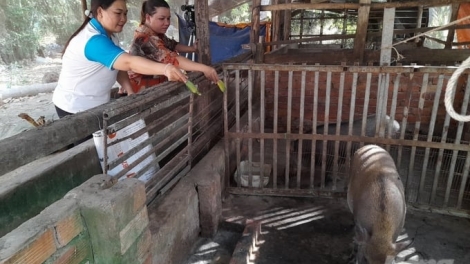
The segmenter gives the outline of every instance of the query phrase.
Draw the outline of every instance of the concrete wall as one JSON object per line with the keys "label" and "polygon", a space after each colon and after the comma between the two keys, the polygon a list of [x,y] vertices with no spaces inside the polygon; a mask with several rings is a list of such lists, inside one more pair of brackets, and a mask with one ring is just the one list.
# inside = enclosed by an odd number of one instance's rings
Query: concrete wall
{"label": "concrete wall", "polygon": [[181,263],[187,256],[199,235],[210,237],[216,233],[221,214],[221,195],[224,170],[224,157],[223,142],[220,142],[169,192],[158,200],[146,205],[145,185],[137,179],[126,179],[109,188],[104,187],[110,178],[106,175],[96,175],[69,192],[61,199],[53,203],[38,215],[31,218],[12,231],[0,238],[0,263],[145,263]]}
{"label": "concrete wall", "polygon": [[51,155],[37,160],[21,167],[0,177],[0,237],[17,227],[22,223],[39,213],[52,203],[62,198],[68,191],[81,184],[94,175],[101,173],[101,169],[93,140],[91,140],[69,150]]}

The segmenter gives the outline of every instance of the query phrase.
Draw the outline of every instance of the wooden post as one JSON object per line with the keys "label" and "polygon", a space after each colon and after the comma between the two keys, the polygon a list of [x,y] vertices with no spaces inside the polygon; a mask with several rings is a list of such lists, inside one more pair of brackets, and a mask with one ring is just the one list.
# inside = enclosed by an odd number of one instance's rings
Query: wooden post
{"label": "wooden post", "polygon": [[386,66],[390,65],[391,61],[391,52],[393,40],[393,35],[395,15],[395,8],[385,8],[384,11],[382,29],[383,27],[381,44],[380,63],[381,66]]}
{"label": "wooden post", "polygon": [[[454,39],[455,31],[454,29],[449,29],[445,46],[445,49],[452,49],[452,43]],[[460,4],[456,3],[455,2],[452,6],[452,11],[450,19],[450,22],[457,20],[459,7],[460,7]]]}
{"label": "wooden post", "polygon": [[370,8],[371,0],[360,0],[360,6],[358,11],[358,15],[356,35],[354,42],[354,48],[353,50],[354,58],[361,63],[363,62],[365,46],[366,45],[367,33],[368,24]]}
{"label": "wooden post", "polygon": [[[418,9],[418,13],[416,28],[420,29],[422,25],[423,9],[424,9],[423,6],[419,6]],[[416,38],[415,41],[415,43],[418,43],[420,40],[420,38]]]}
{"label": "wooden post", "polygon": [[284,18],[283,36],[283,40],[287,40],[290,38],[291,30],[291,24],[292,10],[288,10],[290,9],[286,10],[285,9]]}
{"label": "wooden post", "polygon": [[255,62],[258,63],[263,62],[259,60],[261,59],[262,61],[262,56],[260,56],[260,53],[264,53],[264,50],[263,45],[260,45],[259,37],[260,29],[260,12],[261,0],[253,0],[252,5],[251,25],[250,40],[253,56],[255,58]]}
{"label": "wooden post", "polygon": [[251,25],[250,39],[250,43],[254,43],[255,44],[259,42],[260,24],[260,12],[261,0],[253,0],[252,5]]}
{"label": "wooden post", "polygon": [[[282,23],[281,22],[281,12],[283,11],[272,11],[272,40],[273,42],[281,40],[280,39],[280,32]],[[273,50],[277,49],[278,46],[276,45],[271,47],[272,49],[270,50]],[[280,0],[274,0],[274,4],[278,4]]]}
{"label": "wooden post", "polygon": [[195,2],[195,12],[196,34],[196,38],[198,41],[198,62],[208,65],[212,64],[211,63],[210,46],[209,37],[210,39],[209,24],[209,11],[208,0],[199,0]]}

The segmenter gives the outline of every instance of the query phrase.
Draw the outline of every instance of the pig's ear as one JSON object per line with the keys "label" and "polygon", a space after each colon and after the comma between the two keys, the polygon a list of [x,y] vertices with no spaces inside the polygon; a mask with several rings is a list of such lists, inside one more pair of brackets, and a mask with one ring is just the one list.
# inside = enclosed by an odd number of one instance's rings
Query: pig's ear
{"label": "pig's ear", "polygon": [[395,243],[395,250],[396,254],[400,253],[403,250],[411,245],[414,241],[413,239],[409,239],[409,240],[402,241]]}
{"label": "pig's ear", "polygon": [[364,244],[368,241],[370,237],[369,234],[366,229],[361,226],[358,224],[356,224],[355,227],[355,235],[356,233],[355,240],[358,245]]}

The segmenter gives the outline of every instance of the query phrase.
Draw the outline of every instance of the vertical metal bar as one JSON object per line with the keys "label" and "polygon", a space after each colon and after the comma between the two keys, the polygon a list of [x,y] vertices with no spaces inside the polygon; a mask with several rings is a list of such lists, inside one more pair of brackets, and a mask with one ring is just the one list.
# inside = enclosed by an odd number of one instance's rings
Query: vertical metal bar
{"label": "vertical metal bar", "polygon": [[[437,117],[440,100],[441,93],[443,86],[444,75],[440,74],[438,78],[438,83],[435,92],[434,99],[429,127],[429,131],[427,137],[427,142],[432,142],[433,135],[434,131],[434,127],[436,122],[436,117]],[[427,169],[429,160],[430,148],[426,148],[425,151],[422,169],[420,185],[418,190],[417,201],[420,195],[424,193],[426,175],[427,173]]]}
{"label": "vertical metal bar", "polygon": [[[225,154],[225,169],[224,186],[226,191],[229,186],[230,188],[230,155],[231,151],[230,148],[229,129],[228,110],[229,112],[228,105],[228,92],[226,91],[223,96],[224,118],[224,132]],[[223,73],[224,82],[227,86],[227,90],[230,90],[230,86],[228,80],[228,71],[224,68]]]}
{"label": "vertical metal bar", "polygon": [[[409,81],[408,81],[405,101],[403,109],[403,114],[402,123],[400,126],[401,131],[400,135],[400,139],[404,139],[405,138],[405,134],[407,122],[409,111],[409,107],[411,102],[412,92],[412,81],[414,74],[410,73]],[[403,146],[401,144],[398,149],[397,165],[397,169],[401,167],[402,159]],[[406,183],[405,185],[405,193],[406,191]]]}
{"label": "vertical metal bar", "polygon": [[[326,88],[325,105],[324,131],[324,135],[328,135],[329,115],[331,87],[331,80],[332,72],[328,70],[327,75],[327,84]],[[327,140],[323,140],[323,147],[322,164],[321,185],[321,189],[325,188],[325,182],[327,159],[327,151],[328,147],[327,144]]]}
{"label": "vertical metal bar", "polygon": [[103,116],[103,128],[102,132],[103,136],[103,173],[106,174],[108,173],[108,147],[107,140],[108,136],[107,131],[108,126],[107,123],[107,118],[104,113]]}
{"label": "vertical metal bar", "polygon": [[[441,149],[439,149],[438,157],[437,159],[435,172],[433,185],[431,195],[430,204],[434,204],[436,201],[436,196],[437,188],[439,183],[439,179],[441,172],[441,168],[443,160],[444,150],[442,147]],[[446,113],[446,115],[443,128],[441,140],[441,143],[445,143],[447,142],[448,130],[450,122],[450,117],[448,113]]]}
{"label": "vertical metal bar", "polygon": [[[286,133],[290,136],[291,132],[292,110],[292,89],[293,75],[293,71],[288,71],[288,88],[287,109],[287,129]],[[291,141],[288,136],[286,140],[286,154],[285,185],[285,189],[289,188],[289,173],[290,155],[290,147]]]}
{"label": "vertical metal bar", "polygon": [[[319,74],[318,69],[316,72],[315,70],[314,85],[314,94],[313,103],[312,124],[312,135],[316,135],[317,133],[317,128],[318,122],[317,118],[318,106],[318,101],[319,93],[318,95],[319,85]],[[312,140],[311,145],[311,149],[310,170],[310,189],[314,189],[315,166],[316,160],[316,140]],[[316,66],[320,65],[317,62]]]}
{"label": "vertical metal bar", "polygon": [[[358,73],[354,71],[353,76],[353,81],[351,89],[350,109],[349,114],[348,131],[348,135],[352,135],[354,122],[356,97],[357,89]],[[349,140],[347,144],[346,162],[350,161],[351,155],[352,149],[351,151],[352,145],[352,144]]]}
{"label": "vertical metal bar", "polygon": [[375,127],[375,136],[379,136],[378,132],[379,132],[380,119],[382,115],[382,108],[381,106],[383,102],[383,89],[384,73],[380,72],[378,76],[377,94],[375,118],[376,118]]}
{"label": "vertical metal bar", "polygon": [[[338,103],[336,123],[336,134],[338,137],[341,133],[342,111],[342,110],[344,91],[345,73],[344,71],[340,73],[340,81],[339,94]],[[343,153],[340,153],[340,141],[336,140],[334,144],[334,148],[333,175],[333,183],[332,190],[336,190],[337,179],[338,169],[338,165],[339,155],[343,155]]]}
{"label": "vertical metal bar", "polygon": [[[390,73],[385,74],[385,79],[383,82],[383,86],[382,97],[383,95],[381,106],[382,111],[380,116],[379,117],[379,121],[377,122],[379,125],[379,136],[381,137],[385,137],[385,129],[387,126],[385,117],[387,113],[388,105],[388,96],[390,80]],[[387,151],[389,151],[389,145],[387,145]]]}
{"label": "vertical metal bar", "polygon": [[[392,138],[393,125],[395,119],[397,104],[398,93],[400,85],[401,73],[397,73],[394,84],[393,92],[392,97],[392,103],[390,109],[390,118],[388,122],[388,138]],[[386,150],[390,151],[389,149]],[[397,136],[395,135],[393,135],[393,136]]]}
{"label": "vertical metal bar", "polygon": [[380,137],[384,137],[385,131],[385,125],[384,123],[385,117],[387,110],[387,105],[389,82],[390,73],[385,74],[380,72],[379,79],[378,94],[376,114],[376,134]]}
{"label": "vertical metal bar", "polygon": [[[366,82],[366,88],[364,98],[363,113],[362,117],[361,136],[365,136],[366,134],[366,125],[368,113],[368,109],[370,97],[371,84],[372,74],[373,73],[369,72],[367,73]],[[360,147],[364,146],[364,142],[360,142]]]}
{"label": "vertical metal bar", "polygon": [[[260,131],[259,131],[263,136],[264,134],[265,118],[265,91],[266,87],[265,83],[265,72],[266,71],[262,70],[260,75],[260,84],[261,88],[260,95]],[[271,175],[264,175],[265,153],[265,144],[264,137],[261,137],[260,140],[260,188],[264,188],[264,178],[265,176],[269,177]]]}
{"label": "vertical metal bar", "polygon": [[467,152],[466,157],[465,165],[464,165],[462,181],[460,187],[458,198],[457,207],[457,209],[461,209],[462,208],[462,204],[463,198],[467,184],[470,167],[470,152]]}
{"label": "vertical metal bar", "polygon": [[[235,101],[236,111],[235,117],[236,119],[236,132],[239,133],[240,131],[240,70],[236,70],[236,77],[235,75],[236,81]],[[236,139],[236,145],[237,171],[238,187],[242,186],[241,185],[241,170],[240,166],[241,160],[241,144],[240,139],[238,136]]]}
{"label": "vertical metal bar", "polygon": [[[452,156],[451,166],[449,172],[450,170],[450,174],[447,183],[446,193],[445,194],[444,207],[448,207],[451,189],[455,173],[455,167],[458,154],[458,152],[460,151],[454,150]],[[464,98],[462,104],[461,110],[461,114],[464,115],[467,113],[468,103],[469,103],[470,89],[470,74],[467,78],[467,86],[466,86]],[[464,125],[464,122],[459,122],[458,125],[456,138],[454,144],[460,144]]]}
{"label": "vertical metal bar", "polygon": [[195,98],[193,93],[191,93],[190,96],[189,108],[188,127],[188,154],[189,168],[192,168],[193,157],[192,152],[193,152],[192,145],[193,125],[194,111],[194,104]]}
{"label": "vertical metal bar", "polygon": [[[279,87],[279,71],[275,71],[274,86],[274,106],[273,113],[274,111],[273,118],[273,133],[276,134],[278,133],[278,109]],[[273,189],[277,189],[278,164],[278,139],[274,139],[273,142]]]}
{"label": "vertical metal bar", "polygon": [[[300,120],[299,129],[299,134],[303,134],[304,124],[305,99],[305,94],[306,76],[306,72],[302,70],[301,75],[301,86],[300,107],[300,111],[299,116]],[[303,153],[303,143],[302,139],[299,139],[298,142],[297,164],[297,188],[300,189],[301,181],[301,172],[302,168],[301,166]]]}
{"label": "vertical metal bar", "polygon": [[[417,201],[417,192],[413,187],[414,169],[416,153],[416,148],[414,145],[411,149],[411,153],[409,166],[408,171],[408,176],[406,181],[407,185],[408,193],[408,201]],[[423,113],[424,103],[424,95],[427,91],[427,88],[429,80],[429,73],[426,73],[423,75],[422,86],[420,90],[420,94],[418,104],[418,109],[419,113]],[[418,140],[419,133],[421,121],[419,118],[415,124],[415,127],[413,136],[413,140]]]}
{"label": "vertical metal bar", "polygon": [[[254,70],[250,69],[248,72],[248,133],[252,133],[252,125],[253,117],[252,119],[253,109],[253,81],[254,83],[253,72]],[[249,163],[248,170],[248,185],[249,187],[253,187],[253,176],[252,172],[253,162],[253,150],[252,141],[252,137],[248,138],[248,165]]]}

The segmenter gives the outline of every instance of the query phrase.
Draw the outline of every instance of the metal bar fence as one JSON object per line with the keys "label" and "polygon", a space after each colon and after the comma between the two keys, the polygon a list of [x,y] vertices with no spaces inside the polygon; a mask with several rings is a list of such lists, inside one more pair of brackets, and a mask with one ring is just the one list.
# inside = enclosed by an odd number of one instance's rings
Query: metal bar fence
{"label": "metal bar fence", "polygon": [[[344,197],[349,167],[349,160],[356,149],[365,144],[378,144],[387,149],[395,160],[406,189],[407,202],[421,208],[432,208],[453,213],[470,215],[470,185],[468,179],[470,167],[470,126],[449,119],[442,103],[444,86],[455,69],[448,67],[418,66],[375,67],[369,66],[351,66],[235,64],[223,64],[224,75],[248,76],[248,89],[242,90],[235,80],[235,127],[225,126],[226,153],[236,153],[235,160],[226,154],[227,168],[234,168],[226,174],[230,193],[263,195]],[[465,94],[459,94],[455,99],[455,106],[465,115],[470,95],[469,80],[462,80],[463,84],[467,83]],[[248,98],[247,112],[241,111],[240,98],[244,96]],[[256,81],[252,76],[259,76],[259,95],[252,86]],[[252,98],[260,98],[260,104]]]}

